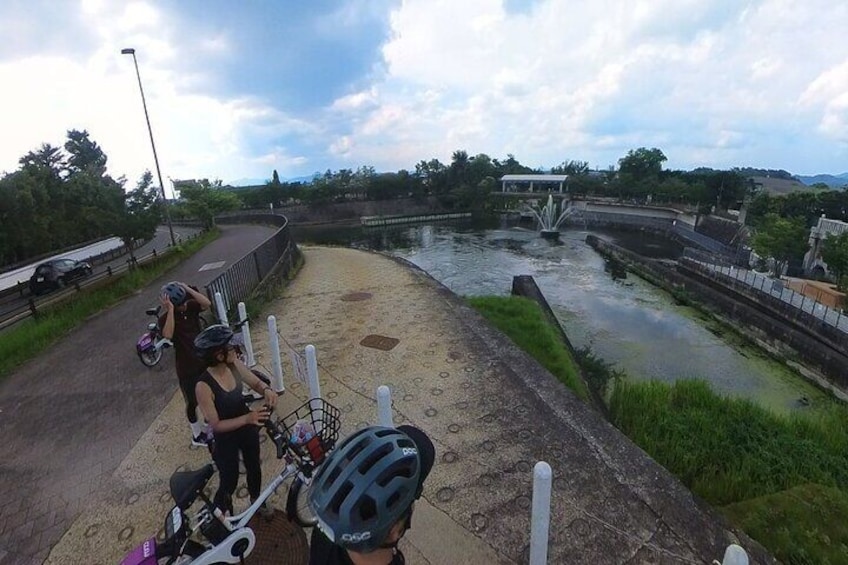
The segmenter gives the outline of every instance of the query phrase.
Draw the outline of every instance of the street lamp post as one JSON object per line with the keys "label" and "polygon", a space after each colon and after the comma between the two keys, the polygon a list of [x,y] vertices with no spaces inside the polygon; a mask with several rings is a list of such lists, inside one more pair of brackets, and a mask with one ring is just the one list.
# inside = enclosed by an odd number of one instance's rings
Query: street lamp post
{"label": "street lamp post", "polygon": [[121,54],[128,55],[132,55],[138,80],[141,97],[152,148],[158,179],[163,200],[165,214],[170,234],[171,245],[176,247],[176,242],[170,216],[168,201],[165,193],[158,161],[158,159],[145,99],[141,80],[134,48],[125,48],[121,50]]}

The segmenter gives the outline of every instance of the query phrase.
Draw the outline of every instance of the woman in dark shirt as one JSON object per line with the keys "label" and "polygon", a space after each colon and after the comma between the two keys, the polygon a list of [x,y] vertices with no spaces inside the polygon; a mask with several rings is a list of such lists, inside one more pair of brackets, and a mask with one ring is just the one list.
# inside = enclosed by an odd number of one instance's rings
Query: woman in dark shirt
{"label": "woman in dark shirt", "polygon": [[424,482],[432,467],[435,457],[435,450],[432,442],[422,430],[411,426],[392,428],[373,426],[356,432],[341,443],[320,467],[309,490],[309,504],[319,518],[318,527],[313,528],[310,546],[310,565],[404,565],[405,559],[397,544],[410,527],[414,503],[421,495]]}
{"label": "woman in dark shirt", "polygon": [[[233,336],[232,330],[225,325],[213,325],[201,332],[194,341],[196,352],[209,366],[199,377],[195,390],[200,409],[213,432],[215,442],[213,457],[219,472],[219,487],[213,503],[227,513],[233,514],[232,497],[237,487],[239,470],[239,451],[245,464],[247,486],[251,501],[255,501],[261,493],[261,471],[260,460],[259,427],[270,415],[269,407],[275,407],[277,400],[277,394],[249,370],[238,358],[230,342]],[[250,410],[243,399],[242,382],[264,396],[265,403],[259,410]],[[272,511],[264,504],[260,511],[267,519]]]}

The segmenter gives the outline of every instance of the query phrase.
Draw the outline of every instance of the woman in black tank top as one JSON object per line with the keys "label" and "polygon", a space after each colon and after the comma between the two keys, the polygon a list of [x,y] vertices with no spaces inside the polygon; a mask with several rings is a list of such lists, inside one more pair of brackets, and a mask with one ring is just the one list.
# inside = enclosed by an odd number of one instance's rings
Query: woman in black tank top
{"label": "woman in black tank top", "polygon": [[[269,407],[276,406],[277,396],[273,390],[253,374],[237,357],[233,347],[228,345],[234,333],[226,326],[213,325],[201,332],[194,341],[197,354],[207,363],[208,369],[199,377],[195,390],[199,406],[214,435],[215,443],[213,458],[218,468],[220,485],[213,503],[227,513],[233,514],[232,497],[238,485],[240,451],[245,465],[247,486],[251,501],[255,500],[261,492],[261,475],[259,437],[259,427],[269,416]],[[251,410],[244,402],[242,391],[243,382],[264,396],[265,404],[257,410]],[[267,516],[272,511],[268,508],[262,508],[262,513]]]}

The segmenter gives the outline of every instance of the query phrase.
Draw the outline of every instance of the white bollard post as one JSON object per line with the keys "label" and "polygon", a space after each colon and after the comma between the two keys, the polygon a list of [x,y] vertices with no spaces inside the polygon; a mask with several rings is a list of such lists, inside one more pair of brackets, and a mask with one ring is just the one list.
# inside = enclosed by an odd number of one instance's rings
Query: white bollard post
{"label": "white bollard post", "polygon": [[722,561],[722,565],[749,565],[749,559],[745,550],[740,545],[732,544],[727,547]]}
{"label": "white bollard post", "polygon": [[252,346],[252,341],[249,326],[249,322],[245,321],[247,317],[246,305],[242,302],[238,302],[238,310],[239,322],[244,321],[241,330],[246,357],[246,365],[249,367],[253,367],[256,363]]}
{"label": "white bollard post", "polygon": [[215,292],[215,299],[219,322],[224,325],[228,325],[228,321],[226,309],[223,298],[222,294],[219,292]]}
{"label": "white bollard post", "polygon": [[305,352],[307,363],[307,370],[308,384],[310,399],[321,397],[320,382],[319,383],[318,373],[316,351],[315,347],[312,345],[306,345]]}
{"label": "white bollard post", "polygon": [[273,371],[271,387],[279,394],[285,391],[283,379],[283,373],[279,341],[277,330],[276,319],[273,315],[269,315],[267,319],[269,337],[269,341]]}
{"label": "white bollard post", "polygon": [[550,465],[542,460],[535,465],[534,472],[531,518],[530,555],[529,565],[546,565],[548,553],[548,540],[550,521],[550,512],[552,477],[552,471]]}
{"label": "white bollard post", "polygon": [[385,385],[381,385],[377,389],[377,391],[378,425],[393,428],[392,406],[391,393],[389,387]]}

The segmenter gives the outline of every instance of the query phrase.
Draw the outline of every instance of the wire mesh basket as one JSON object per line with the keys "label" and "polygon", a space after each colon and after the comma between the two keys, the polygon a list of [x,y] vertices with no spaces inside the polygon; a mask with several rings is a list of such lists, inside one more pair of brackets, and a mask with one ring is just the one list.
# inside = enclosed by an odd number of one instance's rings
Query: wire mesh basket
{"label": "wire mesh basket", "polygon": [[321,464],[327,455],[335,446],[339,436],[340,422],[340,410],[322,398],[312,398],[279,421],[285,429],[289,449],[299,460],[299,467],[304,468],[313,468]]}

